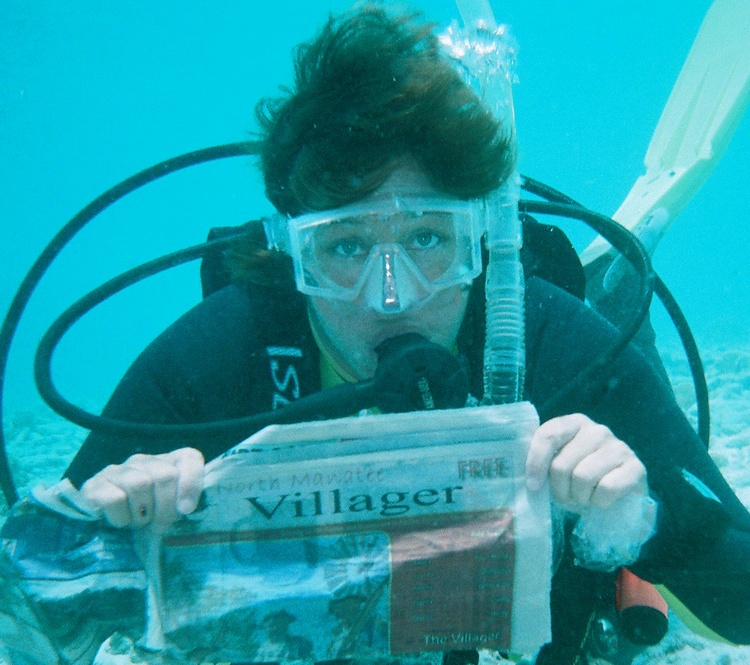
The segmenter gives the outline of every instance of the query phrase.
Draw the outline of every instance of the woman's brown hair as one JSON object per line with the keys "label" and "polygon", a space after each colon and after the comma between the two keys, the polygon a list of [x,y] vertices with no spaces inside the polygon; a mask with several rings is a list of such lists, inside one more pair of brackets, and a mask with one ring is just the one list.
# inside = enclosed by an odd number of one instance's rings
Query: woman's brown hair
{"label": "woman's brown hair", "polygon": [[[466,85],[454,65],[441,51],[434,25],[422,21],[417,13],[394,13],[377,4],[367,3],[329,20],[317,37],[295,49],[295,87],[277,98],[260,100],[255,112],[262,131],[261,168],[268,198],[282,214],[296,215],[307,211],[334,208],[358,199],[377,189],[399,164],[407,160],[421,169],[436,188],[450,195],[466,199],[482,196],[498,186],[511,172],[515,158],[508,136],[508,128],[502,128],[471,88]],[[237,248],[233,255],[238,260],[248,249]]]}

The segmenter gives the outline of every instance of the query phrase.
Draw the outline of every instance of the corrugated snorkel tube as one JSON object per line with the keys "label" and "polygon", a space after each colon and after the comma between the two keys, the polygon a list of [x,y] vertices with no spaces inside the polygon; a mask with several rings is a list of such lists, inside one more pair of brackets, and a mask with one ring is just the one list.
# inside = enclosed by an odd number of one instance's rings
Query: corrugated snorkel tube
{"label": "corrugated snorkel tube", "polygon": [[[480,204],[485,218],[486,242],[489,258],[486,274],[486,338],[484,356],[484,403],[491,404],[511,403],[522,399],[525,369],[524,304],[524,284],[520,253],[522,238],[518,207],[520,192],[520,178],[516,167],[500,187],[487,195]],[[515,149],[516,137],[512,90],[515,45],[506,26],[497,26],[487,0],[456,0],[464,25],[463,30],[455,23],[441,35],[441,42],[447,56],[456,63],[466,82],[473,87],[507,134],[511,147]]]}

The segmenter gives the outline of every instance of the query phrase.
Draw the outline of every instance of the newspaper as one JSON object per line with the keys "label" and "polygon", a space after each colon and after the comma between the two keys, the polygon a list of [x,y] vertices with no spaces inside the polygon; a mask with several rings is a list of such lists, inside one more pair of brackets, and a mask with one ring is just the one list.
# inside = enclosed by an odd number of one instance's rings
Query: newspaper
{"label": "newspaper", "polygon": [[526,404],[357,418],[266,428],[209,465],[201,507],[166,535],[162,545],[159,627],[166,642],[184,652],[206,654],[206,659],[251,662],[318,661],[476,648],[533,652],[550,637],[549,598],[551,559],[549,500],[544,494],[527,495],[523,481],[527,444],[538,422],[534,408]]}

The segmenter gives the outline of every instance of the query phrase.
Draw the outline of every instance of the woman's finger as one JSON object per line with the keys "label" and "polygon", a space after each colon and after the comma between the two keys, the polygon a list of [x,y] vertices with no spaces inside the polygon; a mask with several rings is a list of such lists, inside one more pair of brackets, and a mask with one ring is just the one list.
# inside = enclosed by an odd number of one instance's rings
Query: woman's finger
{"label": "woman's finger", "polygon": [[527,486],[532,490],[542,486],[548,477],[552,497],[561,504],[570,505],[607,507],[623,496],[634,491],[647,492],[646,470],[631,449],[607,428],[594,422],[582,414],[574,414],[552,419],[543,424],[533,436],[527,461]]}
{"label": "woman's finger", "polygon": [[591,505],[605,509],[610,507],[617,501],[632,493],[647,494],[648,490],[646,469],[637,456],[633,455],[622,464],[605,475],[600,479],[591,495],[590,501]]}
{"label": "woman's finger", "polygon": [[[561,448],[550,464],[549,474],[551,491],[554,498],[563,504],[572,500],[575,502],[578,496],[584,496],[588,499],[599,478],[596,471],[604,465],[607,471],[611,469],[609,457],[598,455],[602,449],[611,447],[618,442],[607,428],[589,421],[583,423],[571,440]],[[599,459],[599,464],[594,463]]]}
{"label": "woman's finger", "polygon": [[526,462],[526,481],[528,489],[535,491],[541,488],[546,481],[549,474],[552,461],[558,453],[579,431],[583,423],[582,417],[577,414],[552,419],[542,424],[534,434],[531,440]]}
{"label": "woman's finger", "polygon": [[144,498],[144,492],[138,491],[131,492],[125,488],[129,495],[130,508],[134,518],[133,525],[140,526],[144,523],[156,523],[162,525],[172,524],[179,516],[176,506],[178,479],[178,470],[169,458],[159,455],[157,456],[135,456],[128,460],[127,467],[140,471],[143,475],[143,487],[149,498]]}
{"label": "woman's finger", "polygon": [[593,495],[604,479],[634,457],[633,453],[620,441],[613,437],[604,441],[589,453],[579,460],[567,475],[567,487],[556,497],[560,502],[587,505],[591,503]]}
{"label": "woman's finger", "polygon": [[204,462],[202,454],[195,449],[185,448],[160,455],[133,455],[122,464],[109,466],[83,485],[82,491],[86,497],[100,507],[110,523],[119,527],[129,526],[140,527],[153,523],[168,527],[182,515],[192,512],[197,505],[202,490]]}
{"label": "woman's finger", "polygon": [[85,497],[100,507],[108,521],[114,526],[120,527],[129,526],[143,526],[152,520],[154,511],[152,485],[149,475],[131,466],[124,464],[109,466],[84,484],[81,489]]}
{"label": "woman's finger", "polygon": [[203,489],[203,479],[205,462],[201,452],[193,448],[183,448],[168,454],[178,471],[178,477],[176,507],[182,515],[192,513],[196,508]]}

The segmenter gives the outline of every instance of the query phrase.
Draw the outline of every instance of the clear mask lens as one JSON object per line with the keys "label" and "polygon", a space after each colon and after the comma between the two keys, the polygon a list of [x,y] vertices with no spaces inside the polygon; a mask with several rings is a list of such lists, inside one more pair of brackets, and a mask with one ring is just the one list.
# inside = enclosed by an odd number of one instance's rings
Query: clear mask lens
{"label": "clear mask lens", "polygon": [[335,210],[301,216],[288,221],[288,250],[294,261],[298,289],[305,294],[352,301],[362,297],[368,307],[384,313],[401,311],[427,300],[439,291],[457,284],[470,283],[481,271],[481,215],[477,204],[449,199],[428,199],[413,197],[391,197],[375,205],[349,206]]}

